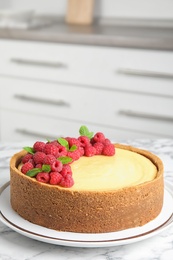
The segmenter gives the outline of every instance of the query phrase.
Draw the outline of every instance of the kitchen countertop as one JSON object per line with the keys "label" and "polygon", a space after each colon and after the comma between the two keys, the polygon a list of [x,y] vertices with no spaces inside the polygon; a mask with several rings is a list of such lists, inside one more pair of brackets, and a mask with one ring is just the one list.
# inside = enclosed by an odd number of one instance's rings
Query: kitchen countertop
{"label": "kitchen countertop", "polygon": [[[7,28],[0,28],[0,39],[20,40],[35,41],[59,43],[85,44],[89,45],[106,46],[118,47],[135,48],[139,48],[161,50],[173,50],[173,21],[169,20],[168,21],[146,20],[120,19],[111,19],[95,21],[92,25],[70,25],[66,24],[62,18],[37,17],[38,22],[35,26],[31,26],[27,29]],[[40,22],[44,20],[44,23]]]}
{"label": "kitchen countertop", "polygon": [[[81,259],[86,260],[135,260],[171,260],[173,255],[173,225],[162,232],[150,238],[148,238],[142,241],[124,245],[110,247],[94,248],[86,248],[62,246],[44,243],[24,236],[12,230],[0,222],[0,260],[27,260],[31,259],[38,260],[44,259],[55,260],[77,260]],[[129,144],[141,148],[149,150],[159,156],[163,160],[165,171],[165,180],[169,181],[173,186],[173,139],[160,139],[156,140],[143,139],[139,140],[128,140],[122,141],[122,143]],[[25,142],[21,143],[0,143],[0,187],[9,180],[9,163],[10,157],[24,146],[32,144]]]}

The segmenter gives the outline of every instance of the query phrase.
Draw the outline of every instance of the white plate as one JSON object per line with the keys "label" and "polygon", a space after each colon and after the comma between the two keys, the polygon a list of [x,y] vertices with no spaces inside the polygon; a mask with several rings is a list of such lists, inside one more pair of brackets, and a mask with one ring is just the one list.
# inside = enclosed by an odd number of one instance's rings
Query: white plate
{"label": "white plate", "polygon": [[67,246],[78,247],[104,247],[115,246],[133,243],[139,241],[140,241],[158,234],[173,224],[173,188],[170,183],[166,182],[165,185],[164,203],[163,208],[159,216],[152,221],[145,225],[141,227],[134,228],[116,232],[105,233],[97,234],[88,234],[68,232],[60,232],[42,227],[31,223],[27,221],[22,218],[11,208],[10,199],[10,187],[8,183],[1,192],[0,197],[0,220],[6,225],[15,231],[23,235],[31,238],[37,240],[48,243]]}

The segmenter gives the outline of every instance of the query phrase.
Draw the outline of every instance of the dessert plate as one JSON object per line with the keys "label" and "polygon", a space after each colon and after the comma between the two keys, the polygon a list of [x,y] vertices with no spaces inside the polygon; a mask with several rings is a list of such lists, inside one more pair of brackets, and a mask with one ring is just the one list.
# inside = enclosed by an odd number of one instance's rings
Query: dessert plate
{"label": "dessert plate", "polygon": [[11,208],[10,199],[10,184],[8,183],[1,189],[0,194],[0,219],[4,224],[12,229],[17,232],[27,237],[40,241],[53,244],[66,246],[77,247],[104,247],[115,246],[133,243],[139,241],[143,240],[158,234],[173,224],[173,187],[169,182],[165,182],[164,202],[162,210],[158,217],[152,221],[141,227],[133,228],[121,231],[115,232],[96,234],[88,234],[68,232],[61,232],[45,228],[31,223],[22,218]]}

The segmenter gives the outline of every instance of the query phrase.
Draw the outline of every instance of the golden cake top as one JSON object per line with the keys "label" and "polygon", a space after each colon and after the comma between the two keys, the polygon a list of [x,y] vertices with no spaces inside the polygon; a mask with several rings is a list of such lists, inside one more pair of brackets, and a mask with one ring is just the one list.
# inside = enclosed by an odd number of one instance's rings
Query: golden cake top
{"label": "golden cake top", "polygon": [[83,157],[76,161],[71,165],[74,181],[74,186],[70,189],[85,190],[113,190],[126,187],[140,184],[152,180],[156,177],[157,173],[157,168],[149,159],[142,155],[135,152],[130,151],[118,148],[116,148],[116,155],[108,157],[109,156],[103,156]]}

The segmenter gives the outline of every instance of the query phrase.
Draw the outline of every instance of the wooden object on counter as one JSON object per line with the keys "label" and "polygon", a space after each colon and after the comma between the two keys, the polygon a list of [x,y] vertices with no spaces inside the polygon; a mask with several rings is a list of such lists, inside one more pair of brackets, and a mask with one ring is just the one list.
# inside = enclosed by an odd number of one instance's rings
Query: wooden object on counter
{"label": "wooden object on counter", "polygon": [[93,12],[94,0],[68,0],[67,12],[66,17],[66,22],[70,24],[79,24],[84,25],[91,24],[93,19]]}

